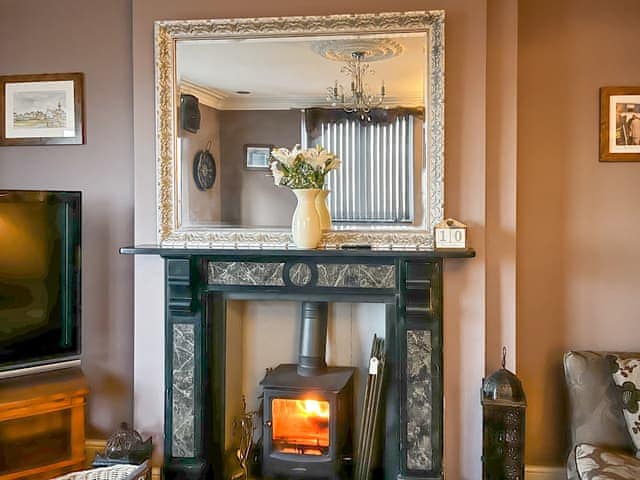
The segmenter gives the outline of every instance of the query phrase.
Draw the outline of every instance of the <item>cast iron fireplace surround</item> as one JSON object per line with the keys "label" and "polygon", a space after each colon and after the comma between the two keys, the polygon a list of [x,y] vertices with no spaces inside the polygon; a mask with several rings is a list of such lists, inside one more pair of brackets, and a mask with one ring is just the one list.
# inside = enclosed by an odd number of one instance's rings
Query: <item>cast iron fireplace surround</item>
{"label": "cast iron fireplace surround", "polygon": [[443,428],[442,391],[442,264],[444,257],[474,257],[473,250],[447,252],[378,250],[258,250],[143,247],[122,248],[120,253],[161,255],[165,261],[165,409],[163,474],[165,479],[207,479],[222,480],[225,428],[226,301],[231,299],[333,302],[372,302],[385,304],[385,317],[387,361],[382,462],[384,479],[442,479]]}

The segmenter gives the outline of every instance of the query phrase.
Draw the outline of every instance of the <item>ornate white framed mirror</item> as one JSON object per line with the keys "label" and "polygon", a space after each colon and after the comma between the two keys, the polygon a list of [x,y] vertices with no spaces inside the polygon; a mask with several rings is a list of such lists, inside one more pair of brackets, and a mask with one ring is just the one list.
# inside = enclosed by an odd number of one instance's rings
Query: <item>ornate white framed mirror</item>
{"label": "ornate white framed mirror", "polygon": [[329,206],[334,226],[323,234],[322,245],[332,249],[347,244],[366,244],[376,248],[433,249],[433,226],[443,218],[444,194],[444,11],[412,12],[312,17],[249,18],[181,21],[159,21],[155,23],[158,241],[163,246],[285,248],[292,246],[290,224],[296,198],[289,189],[275,186],[268,168],[268,152],[272,147],[314,146],[320,144],[342,159],[341,168],[328,174]]}

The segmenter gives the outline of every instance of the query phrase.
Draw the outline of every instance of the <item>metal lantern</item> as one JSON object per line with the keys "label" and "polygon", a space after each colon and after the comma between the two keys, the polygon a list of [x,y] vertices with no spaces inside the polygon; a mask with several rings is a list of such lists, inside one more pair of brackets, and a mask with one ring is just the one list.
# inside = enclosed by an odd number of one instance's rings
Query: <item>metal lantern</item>
{"label": "metal lantern", "polygon": [[520,380],[511,372],[505,368],[506,356],[506,348],[503,348],[502,368],[492,374],[483,381],[482,392],[483,420],[483,480],[524,480],[525,422],[526,398]]}

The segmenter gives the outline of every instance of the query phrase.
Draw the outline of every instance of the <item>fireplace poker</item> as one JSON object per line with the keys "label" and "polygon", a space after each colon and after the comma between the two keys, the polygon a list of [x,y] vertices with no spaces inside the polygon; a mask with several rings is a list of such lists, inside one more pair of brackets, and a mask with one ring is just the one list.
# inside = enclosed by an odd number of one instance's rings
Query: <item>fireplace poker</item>
{"label": "fireplace poker", "polygon": [[358,453],[354,478],[357,480],[365,480],[368,475],[367,461],[367,457],[370,457],[370,450],[375,432],[375,427],[372,432],[373,420],[372,415],[376,408],[376,395],[378,380],[379,364],[379,360],[384,348],[384,340],[374,336],[369,365],[363,413],[359,438]]}
{"label": "fireplace poker", "polygon": [[377,407],[376,400],[377,392],[379,388],[379,360],[382,353],[384,342],[382,339],[376,339],[375,344],[375,352],[370,362],[370,369],[369,373],[372,378],[370,398],[366,413],[367,417],[363,447],[361,459],[361,463],[360,480],[366,480],[369,473],[369,466],[375,435],[374,413]]}
{"label": "fireplace poker", "polygon": [[[368,372],[367,377],[367,381],[363,403],[363,407],[358,438],[356,460],[354,468],[354,475],[353,473],[354,480],[360,480],[362,458],[363,456],[363,448],[367,411],[369,403],[370,392],[371,388],[372,377]],[[373,358],[375,354],[376,342],[377,336],[374,335],[369,359]]]}
{"label": "fireplace poker", "polygon": [[364,408],[363,415],[364,422],[363,427],[363,433],[362,442],[359,447],[359,467],[357,480],[364,480],[364,474],[366,451],[368,443],[370,416],[370,412],[372,407],[373,393],[373,389],[375,380],[375,376],[371,374],[370,368],[371,362],[376,357],[377,351],[377,344],[378,346],[377,338],[374,338],[372,355],[370,359],[369,364],[367,391],[367,401]]}
{"label": "fireplace poker", "polygon": [[380,407],[382,391],[384,383],[384,376],[386,357],[386,353],[384,349],[384,340],[381,340],[381,347],[379,355],[378,374],[376,375],[375,394],[375,400],[372,425],[371,428],[371,443],[369,447],[366,451],[366,456],[365,479],[367,480],[371,477],[373,456],[376,449],[376,434],[379,429],[378,425],[379,419]]}

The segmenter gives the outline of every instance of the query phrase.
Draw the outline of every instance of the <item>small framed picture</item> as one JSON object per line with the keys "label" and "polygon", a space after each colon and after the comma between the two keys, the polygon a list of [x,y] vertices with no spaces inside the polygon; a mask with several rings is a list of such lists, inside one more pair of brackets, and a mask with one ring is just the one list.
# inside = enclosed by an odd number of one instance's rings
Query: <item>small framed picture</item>
{"label": "small framed picture", "polygon": [[58,74],[18,75],[0,76],[0,145],[7,146],[74,144],[85,144],[84,124],[83,73],[63,73]]}
{"label": "small framed picture", "polygon": [[602,87],[600,91],[600,161],[605,162],[640,161],[640,87]]}
{"label": "small framed picture", "polygon": [[249,170],[268,170],[270,166],[271,154],[274,145],[262,144],[246,144],[244,146],[245,168]]}

